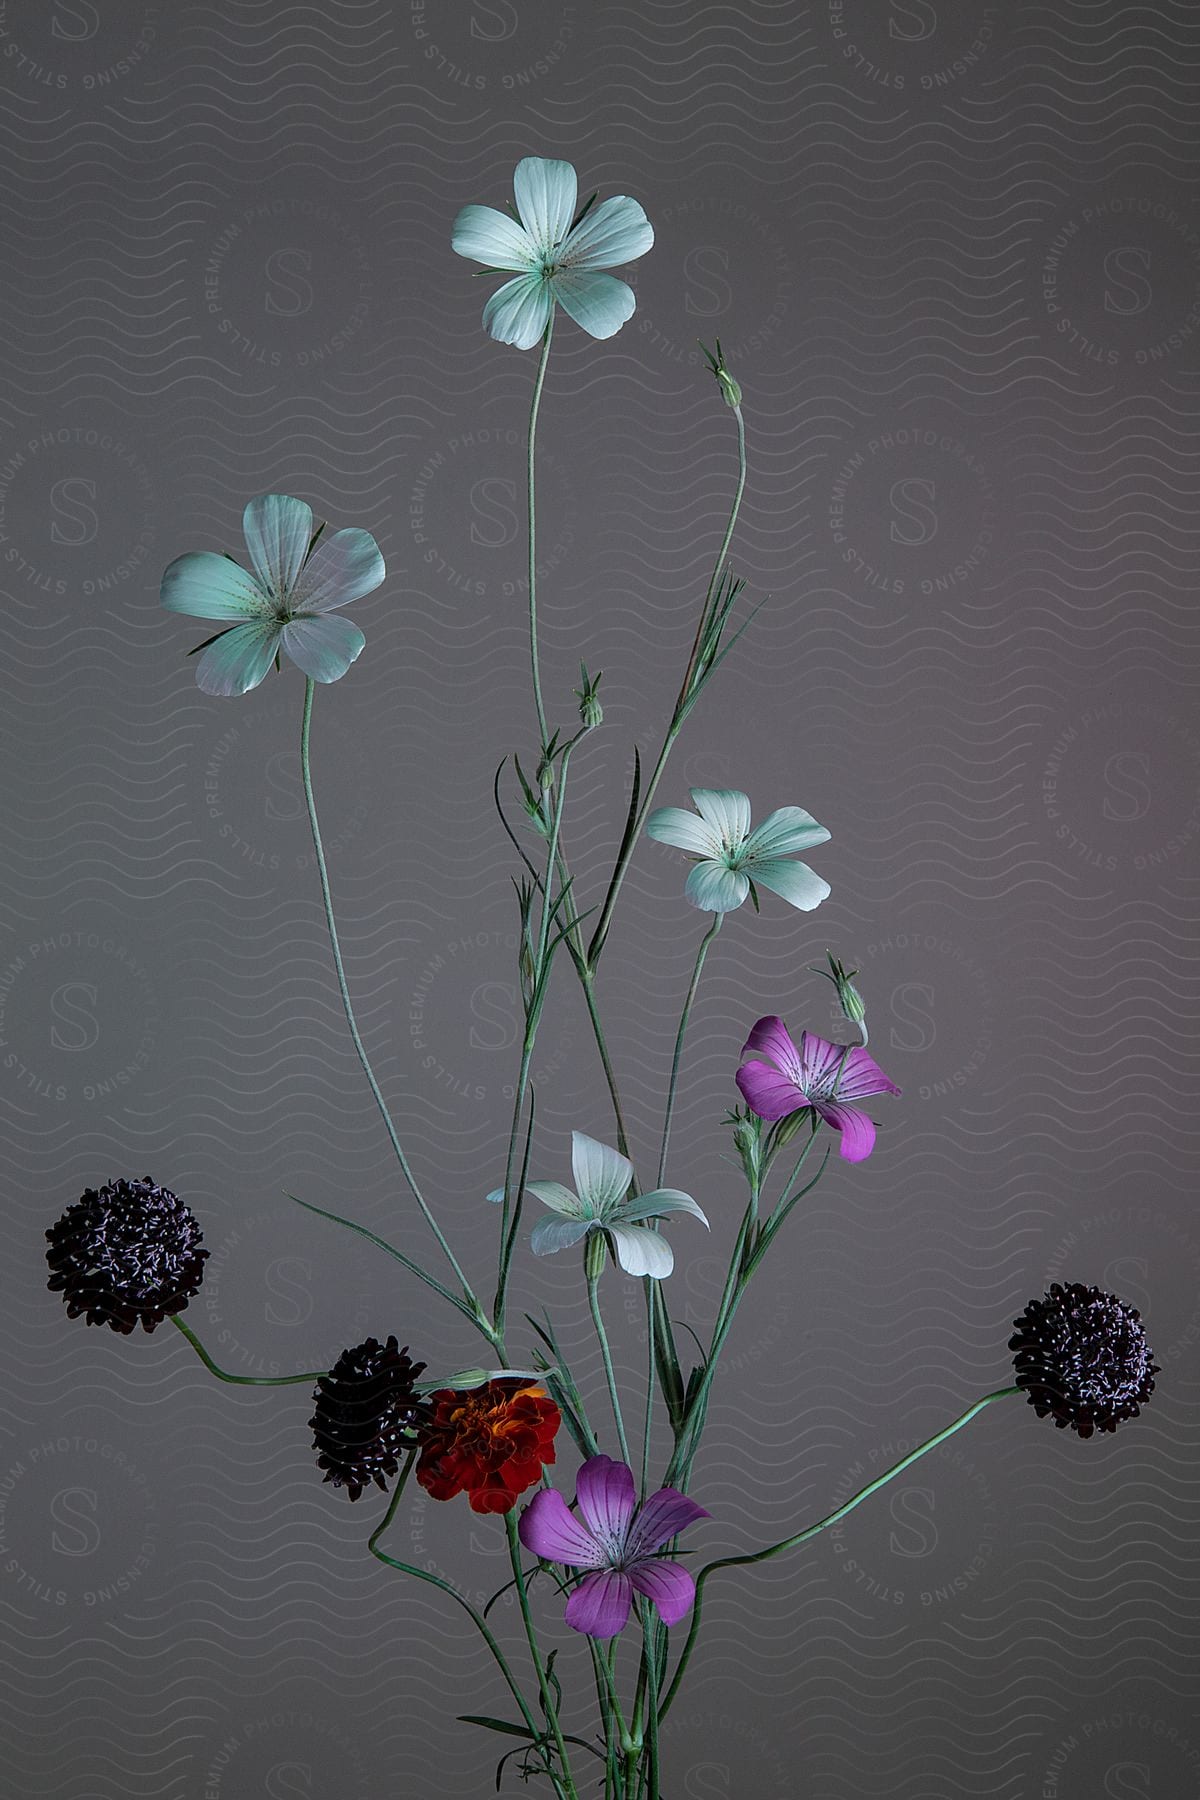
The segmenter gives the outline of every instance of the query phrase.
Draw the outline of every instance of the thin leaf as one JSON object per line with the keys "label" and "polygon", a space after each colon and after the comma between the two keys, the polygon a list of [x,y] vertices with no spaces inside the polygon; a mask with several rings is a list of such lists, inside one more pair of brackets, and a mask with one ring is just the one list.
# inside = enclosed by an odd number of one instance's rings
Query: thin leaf
{"label": "thin leaf", "polygon": [[469,1723],[504,1734],[525,1739],[532,1739],[536,1742],[541,1741],[527,1726],[494,1718],[486,1715],[457,1715],[458,1721]]}
{"label": "thin leaf", "polygon": [[364,1226],[313,1204],[304,1201],[284,1189],[287,1198],[306,1209],[330,1221],[335,1222],[368,1239],[397,1260],[411,1272],[436,1291],[475,1325],[478,1316],[467,1303],[453,1294],[436,1279],[403,1253]]}
{"label": "thin leaf", "polygon": [[[607,910],[620,872],[628,858],[636,831],[641,789],[641,774],[640,753],[636,743],[634,749],[634,766],[628,812],[603,907]],[[603,947],[604,940],[597,932],[588,948],[587,960],[593,967]]]}
{"label": "thin leaf", "polygon": [[227,626],[223,630],[216,632],[213,636],[199,644],[185,654],[188,656],[192,656],[205,649],[227,633],[227,631],[235,627]]}

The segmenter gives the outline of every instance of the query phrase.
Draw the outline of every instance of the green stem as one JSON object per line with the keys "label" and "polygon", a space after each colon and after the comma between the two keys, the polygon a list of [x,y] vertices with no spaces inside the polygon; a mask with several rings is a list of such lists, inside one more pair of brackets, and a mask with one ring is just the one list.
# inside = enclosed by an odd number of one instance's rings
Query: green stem
{"label": "green stem", "polygon": [[167,1314],[168,1318],[191,1344],[204,1364],[214,1376],[228,1383],[242,1385],[271,1385],[310,1384],[328,1374],[328,1370],[299,1373],[284,1377],[256,1377],[235,1375],[222,1369],[215,1363],[196,1336],[177,1314]]}
{"label": "green stem", "polygon": [[594,1036],[599,1052],[613,1108],[617,1134],[617,1147],[621,1154],[629,1157],[629,1138],[613,1067],[598,1012],[594,990],[594,976],[589,972],[581,972],[580,977]]}
{"label": "green stem", "polygon": [[479,1310],[453,1294],[445,1286],[397,1248],[361,1224],[303,1200],[284,1189],[286,1197],[313,1213],[331,1222],[335,1222],[364,1237],[398,1261],[410,1272],[437,1293],[470,1321],[491,1342],[495,1344],[497,1333],[487,1324]]}
{"label": "green stem", "polygon": [[532,682],[542,750],[548,741],[547,724],[541,689],[537,623],[536,570],[535,446],[537,421],[554,323],[554,310],[553,306],[543,335],[541,355],[535,381],[529,421],[527,463],[528,521],[528,599]]}
{"label": "green stem", "polygon": [[469,1302],[478,1305],[465,1276],[423,1196],[411,1170],[361,1038],[348,991],[333,908],[327,869],[314,798],[309,761],[310,724],[315,684],[311,677],[306,677],[301,739],[301,768],[326,918],[339,990],[353,1043],[384,1123],[402,1172],[421,1212],[434,1234]]}
{"label": "green stem", "polygon": [[520,1547],[514,1510],[509,1510],[504,1516],[510,1556],[529,1650],[538,1681],[543,1710],[553,1735],[560,1760],[562,1775],[570,1795],[577,1800],[576,1790],[558,1717],[554,1694],[550,1686],[538,1644],[529,1606],[526,1584],[521,1564]]}
{"label": "green stem", "polygon": [[660,1800],[658,1727],[659,1715],[655,1639],[651,1626],[648,1601],[639,1597],[638,1614],[643,1636],[643,1655],[646,1674],[646,1704],[648,1760],[646,1800]]}
{"label": "green stem", "polygon": [[[640,1489],[640,1497],[643,1504],[646,1498],[651,1447],[655,1377],[657,1369],[656,1355],[655,1310],[652,1293],[647,1292],[648,1368],[645,1415],[644,1421]],[[654,1278],[646,1277],[644,1282],[648,1283]]]}
{"label": "green stem", "polygon": [[714,912],[712,924],[701,941],[682,1010],[673,1054],[663,1128],[656,1187],[661,1189],[664,1184],[675,1098],[683,1044],[692,1006],[709,947],[723,923],[724,913]]}
{"label": "green stem", "polygon": [[987,1406],[1000,1399],[1020,1395],[1023,1390],[1014,1384],[980,1398],[955,1420],[920,1445],[833,1511],[812,1525],[778,1543],[757,1552],[722,1558],[707,1565],[698,1576],[690,1630],[672,1681],[659,1712],[660,1723],[666,1715],[677,1693],[693,1649],[701,1620],[704,1589],[709,1577],[719,1569],[760,1563],[801,1545],[843,1518],[864,1501],[918,1460],[936,1448],[970,1422]]}
{"label": "green stem", "polygon": [[585,1239],[585,1266],[587,1274],[588,1303],[601,1352],[622,1458],[629,1465],[630,1458],[617,1385],[608,1340],[601,1313],[598,1294],[599,1274],[589,1266],[588,1259],[593,1244],[603,1245],[604,1241],[600,1234]]}

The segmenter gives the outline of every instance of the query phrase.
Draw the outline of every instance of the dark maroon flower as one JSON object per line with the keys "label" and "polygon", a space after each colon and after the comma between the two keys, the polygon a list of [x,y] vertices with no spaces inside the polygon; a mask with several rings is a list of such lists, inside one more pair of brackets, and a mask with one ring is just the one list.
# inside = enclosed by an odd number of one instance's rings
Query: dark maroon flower
{"label": "dark maroon flower", "polygon": [[1013,1351],[1017,1385],[1025,1390],[1040,1418],[1052,1413],[1057,1427],[1071,1427],[1086,1439],[1096,1431],[1113,1432],[1121,1421],[1136,1416],[1154,1389],[1154,1376],[1158,1373],[1138,1310],[1094,1286],[1053,1283],[1042,1299],[1031,1301],[1014,1324],[1016,1331],[1008,1347]]}
{"label": "dark maroon flower", "polygon": [[424,1420],[426,1408],[413,1389],[426,1364],[412,1362],[393,1334],[382,1347],[373,1337],[343,1352],[328,1375],[320,1377],[314,1395],[317,1410],[310,1420],[319,1467],[326,1469],[324,1481],[347,1488],[352,1502],[372,1483],[387,1492],[386,1477],[395,1477],[400,1459],[414,1443],[414,1429]]}
{"label": "dark maroon flower", "polygon": [[119,1179],[83,1194],[45,1234],[49,1242],[50,1290],[62,1290],[69,1317],[86,1313],[87,1324],[105,1324],[127,1336],[141,1323],[148,1334],[169,1314],[181,1312],[200,1288],[208,1251],[201,1248],[202,1232],[192,1210],[173,1193],[156,1185],[149,1176],[140,1180]]}

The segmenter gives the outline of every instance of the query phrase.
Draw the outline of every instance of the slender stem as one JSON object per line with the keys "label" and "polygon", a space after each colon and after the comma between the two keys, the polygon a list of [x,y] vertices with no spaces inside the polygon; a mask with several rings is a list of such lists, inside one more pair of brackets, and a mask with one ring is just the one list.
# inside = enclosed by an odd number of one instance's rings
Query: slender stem
{"label": "slender stem", "polygon": [[[645,1502],[648,1486],[648,1473],[651,1449],[654,1393],[656,1369],[656,1357],[655,1308],[652,1294],[647,1290],[648,1369],[645,1414],[644,1422],[640,1488],[640,1499]],[[644,1281],[648,1283],[654,1278],[647,1276]]]}
{"label": "slender stem", "polygon": [[521,1559],[515,1512],[511,1509],[504,1516],[511,1562],[529,1649],[539,1685],[543,1710],[553,1734],[561,1765],[562,1775],[570,1795],[577,1800],[576,1791],[558,1716],[554,1695],[548,1680],[532,1620]]}
{"label": "slender stem", "polygon": [[309,761],[310,724],[315,684],[311,677],[306,677],[301,739],[301,768],[326,918],[339,990],[353,1043],[384,1123],[401,1169],[417,1204],[469,1300],[474,1304],[475,1298],[462,1270],[425,1200],[411,1170],[361,1038],[348,991],[333,908],[327,869],[313,792]]}
{"label": "slender stem", "polygon": [[223,1370],[215,1363],[194,1333],[177,1314],[167,1314],[168,1318],[191,1344],[206,1367],[218,1378],[228,1383],[242,1385],[271,1385],[310,1384],[328,1374],[328,1370],[299,1373],[284,1377],[256,1377],[236,1375]]}
{"label": "slender stem", "polygon": [[478,1309],[453,1294],[442,1283],[394,1246],[361,1224],[305,1201],[285,1190],[285,1196],[295,1203],[325,1219],[335,1222],[364,1237],[382,1249],[459,1311],[494,1344],[497,1334],[483,1318]]}
{"label": "slender stem", "polygon": [[[622,1458],[629,1465],[630,1458],[617,1385],[607,1336],[599,1304],[598,1289],[599,1276],[589,1269],[587,1273],[588,1303],[601,1352]],[[585,1244],[590,1248],[590,1240],[585,1240]]]}
{"label": "slender stem", "polygon": [[646,1702],[648,1761],[647,1800],[660,1800],[658,1728],[659,1715],[655,1639],[651,1624],[648,1603],[644,1598],[638,1597],[638,1614],[642,1629],[644,1666],[646,1671]]}
{"label": "slender stem", "polygon": [[656,1187],[661,1188],[664,1184],[675,1098],[683,1044],[691,1010],[709,947],[723,923],[724,913],[714,912],[712,924],[700,942],[694,967],[682,1010],[673,1054],[663,1128]]}
{"label": "slender stem", "polygon": [[[501,1649],[481,1612],[449,1582],[427,1569],[419,1569],[379,1549],[379,1541],[394,1518],[417,1453],[415,1446],[409,1453],[385,1513],[367,1540],[367,1549],[381,1562],[405,1575],[411,1575],[455,1599],[475,1625],[495,1660],[520,1711],[535,1745],[539,1743],[543,1735],[536,1724],[528,1703]],[[549,1758],[543,1750],[542,1759],[560,1800],[579,1800],[573,1787],[567,1795],[555,1772]]]}
{"label": "slender stem", "polygon": [[553,330],[554,310],[553,305],[543,336],[542,347],[531,404],[528,437],[527,464],[528,516],[528,598],[532,683],[540,735],[540,744],[543,749],[548,741],[547,724],[541,689],[537,623],[536,572],[535,446],[537,421]]}
{"label": "slender stem", "polygon": [[751,1565],[768,1560],[806,1542],[828,1527],[836,1523],[919,1459],[937,1447],[969,1423],[987,1406],[1000,1399],[1019,1395],[1024,1391],[1015,1384],[990,1393],[974,1403],[955,1420],[917,1447],[836,1509],[812,1525],[778,1543],[757,1552],[718,1559],[705,1567],[698,1576],[690,1630],[672,1681],[659,1712],[661,1722],[674,1700],[691,1655],[700,1625],[704,1589],[709,1577],[719,1569]]}
{"label": "slender stem", "polygon": [[618,1142],[617,1147],[621,1154],[629,1157],[629,1139],[616,1079],[596,1004],[593,975],[588,971],[580,977],[595,1039],[600,1055],[614,1112]]}

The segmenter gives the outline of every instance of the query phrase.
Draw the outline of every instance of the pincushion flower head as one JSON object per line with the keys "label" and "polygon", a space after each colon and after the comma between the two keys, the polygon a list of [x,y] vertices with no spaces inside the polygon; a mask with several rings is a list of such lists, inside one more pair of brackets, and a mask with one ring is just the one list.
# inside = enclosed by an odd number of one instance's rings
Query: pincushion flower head
{"label": "pincushion flower head", "polygon": [[569,162],[527,156],[517,165],[513,184],[518,220],[489,206],[469,205],[460,210],[453,227],[452,247],[458,254],[484,264],[493,272],[513,272],[513,278],[500,287],[484,305],[483,325],[494,338],[522,349],[532,348],[545,333],[557,302],[584,330],[600,340],[613,336],[634,312],[635,296],[628,284],[603,271],[630,262],[645,253],[654,242],[653,230],[640,203],[624,195],[611,197],[592,209],[589,204],[575,223],[577,176]]}
{"label": "pincushion flower head", "polygon": [[415,1441],[414,1430],[425,1418],[425,1409],[415,1392],[415,1384],[426,1365],[412,1362],[393,1334],[383,1346],[373,1337],[342,1352],[330,1373],[319,1378],[314,1395],[316,1410],[311,1420],[318,1466],[326,1470],[324,1481],[346,1488],[353,1503],[370,1483],[387,1492],[386,1478],[397,1475],[399,1459]]}
{"label": "pincushion flower head", "polygon": [[107,1325],[120,1334],[131,1334],[139,1322],[148,1334],[170,1314],[180,1313],[200,1289],[208,1251],[202,1248],[202,1231],[191,1209],[172,1192],[155,1184],[149,1176],[139,1180],[117,1179],[97,1189],[87,1189],[47,1232],[51,1290],[62,1291],[70,1318],[85,1312],[87,1324]]}
{"label": "pincushion flower head", "polygon": [[1110,1293],[1077,1283],[1053,1284],[1041,1299],[1031,1301],[1018,1319],[1009,1346],[1014,1355],[1017,1386],[1025,1390],[1039,1417],[1053,1415],[1058,1428],[1071,1427],[1084,1439],[1096,1432],[1114,1432],[1119,1423],[1137,1415],[1152,1393],[1157,1372],[1139,1312]]}
{"label": "pincushion flower head", "polygon": [[527,1379],[503,1377],[466,1390],[438,1389],[428,1397],[428,1414],[420,1432],[421,1452],[416,1468],[417,1481],[434,1499],[447,1500],[466,1491],[472,1510],[481,1514],[510,1512],[519,1494],[540,1480],[543,1466],[556,1462],[554,1438],[562,1419],[558,1408],[540,1385]]}
{"label": "pincushion flower head", "polygon": [[770,1058],[770,1063],[755,1059],[744,1062],[735,1075],[738,1087],[753,1113],[772,1122],[809,1107],[840,1134],[840,1156],[855,1163],[867,1159],[875,1145],[876,1127],[866,1114],[846,1102],[885,1092],[899,1095],[901,1091],[882,1071],[867,1051],[858,1046],[841,1046],[804,1030],[798,1048],[780,1017],[767,1015],[755,1023],[741,1051],[743,1059],[751,1051],[760,1051]]}
{"label": "pincushion flower head", "polygon": [[[591,1233],[602,1233],[619,1265],[630,1275],[664,1278],[672,1272],[674,1261],[671,1245],[648,1224],[673,1212],[688,1212],[708,1226],[704,1213],[690,1196],[676,1189],[659,1189],[630,1200],[626,1198],[634,1176],[631,1163],[616,1150],[575,1130],[572,1134],[572,1169],[576,1192],[556,1181],[528,1181],[525,1188],[559,1216],[538,1222],[531,1235],[531,1247],[535,1255],[544,1256],[578,1244]],[[504,1190],[495,1190],[487,1197],[500,1201]]]}
{"label": "pincushion flower head", "polygon": [[329,614],[379,587],[386,573],[384,560],[372,535],[359,527],[339,530],[325,537],[323,524],[314,534],[312,510],[306,503],[285,495],[269,494],[250,499],[244,510],[243,528],[253,573],[248,572],[230,557],[210,552],[185,553],[167,567],[161,582],[161,602],[167,609],[201,618],[230,622],[230,627],[208,642],[195,674],[199,687],[208,694],[225,697],[243,694],[259,684],[282,651],[311,679],[327,684],[341,677],[362,651],[366,639],[358,626]]}
{"label": "pincushion flower head", "polygon": [[793,805],[776,809],[753,831],[749,798],[739,791],[691,789],[691,798],[699,816],[678,807],[659,808],[650,815],[645,829],[651,838],[689,852],[697,860],[684,886],[687,899],[701,910],[724,913],[738,908],[757,884],[770,889],[801,910],[810,911],[830,894],[830,885],[803,863],[789,860],[797,853],[827,841],[831,834],[804,809]]}
{"label": "pincushion flower head", "polygon": [[635,1591],[650,1600],[667,1626],[678,1624],[692,1605],[695,1593],[694,1577],[680,1564],[655,1554],[689,1524],[712,1515],[690,1498],[669,1487],[658,1490],[638,1508],[633,1474],[628,1465],[600,1454],[585,1462],[578,1473],[576,1489],[579,1517],[574,1515],[556,1489],[542,1489],[520,1516],[518,1535],[525,1548],[541,1559],[589,1571],[570,1596],[565,1613],[566,1622],[576,1630],[596,1638],[611,1638],[622,1631],[628,1620]]}

